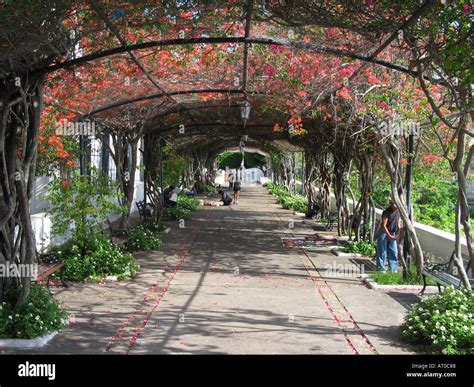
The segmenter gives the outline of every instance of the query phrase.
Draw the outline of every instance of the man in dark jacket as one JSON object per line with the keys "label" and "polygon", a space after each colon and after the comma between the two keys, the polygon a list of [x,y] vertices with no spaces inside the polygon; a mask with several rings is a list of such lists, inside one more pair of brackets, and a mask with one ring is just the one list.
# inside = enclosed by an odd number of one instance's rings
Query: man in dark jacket
{"label": "man in dark jacket", "polygon": [[385,271],[385,261],[387,258],[390,271],[394,272],[398,272],[398,257],[397,240],[400,234],[400,229],[399,225],[400,221],[400,215],[399,210],[395,203],[391,200],[389,207],[383,211],[382,218],[378,235],[377,240],[376,254],[377,268],[379,270]]}
{"label": "man in dark jacket", "polygon": [[175,207],[177,204],[177,202],[170,199],[176,187],[172,185],[171,185],[163,191],[163,195],[164,203],[165,207]]}

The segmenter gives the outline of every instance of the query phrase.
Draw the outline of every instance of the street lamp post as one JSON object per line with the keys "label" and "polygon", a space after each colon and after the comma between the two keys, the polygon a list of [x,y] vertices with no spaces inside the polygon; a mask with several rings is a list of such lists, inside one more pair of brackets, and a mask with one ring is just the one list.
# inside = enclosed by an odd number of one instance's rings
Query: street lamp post
{"label": "street lamp post", "polygon": [[249,119],[251,110],[251,106],[249,102],[247,101],[246,100],[242,106],[241,104],[241,116],[245,123],[248,119]]}
{"label": "street lamp post", "polygon": [[[414,141],[414,136],[411,132],[408,137],[407,146],[408,160],[406,170],[406,200],[407,210],[410,221],[412,221],[411,202],[412,181],[413,175],[413,163]],[[408,240],[409,236],[407,228],[405,226],[404,235],[404,239],[403,254],[406,265],[408,271],[410,266],[410,261],[408,253],[409,247],[409,242]],[[408,272],[403,274],[408,277]]]}

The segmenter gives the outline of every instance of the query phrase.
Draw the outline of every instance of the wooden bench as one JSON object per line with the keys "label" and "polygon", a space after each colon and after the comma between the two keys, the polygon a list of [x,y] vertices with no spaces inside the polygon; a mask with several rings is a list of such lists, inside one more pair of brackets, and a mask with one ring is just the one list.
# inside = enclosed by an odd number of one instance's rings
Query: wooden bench
{"label": "wooden bench", "polygon": [[140,221],[143,222],[153,217],[153,209],[150,204],[147,203],[146,209],[144,201],[138,201],[140,202],[135,202],[136,205],[140,216]]}
{"label": "wooden bench", "polygon": [[337,212],[334,212],[330,211],[328,215],[327,222],[325,226],[326,230],[327,230],[331,231],[333,229],[334,225],[334,224],[337,220],[338,216]]}
{"label": "wooden bench", "polygon": [[39,262],[38,269],[38,274],[36,280],[38,282],[43,281],[47,281],[46,285],[49,291],[49,289],[51,278],[54,274],[58,272],[62,287],[69,287],[64,280],[64,263],[60,262],[60,258],[61,258],[59,253],[37,253],[37,261]]}
{"label": "wooden bench", "polygon": [[[461,279],[455,275],[450,273],[453,271],[455,254],[454,251],[450,258],[447,262],[438,264],[429,264],[425,266],[422,272],[423,282],[423,288],[419,294],[422,295],[424,294],[427,284],[426,279],[429,278],[433,280],[436,284],[440,293],[442,292],[441,287],[447,287],[452,286],[457,289],[461,287],[463,283]],[[466,273],[469,271],[470,261],[466,268]],[[470,279],[471,284],[474,284],[473,280]]]}
{"label": "wooden bench", "polygon": [[47,281],[46,285],[49,290],[52,275],[59,271],[59,276],[61,283],[63,287],[68,287],[68,286],[64,280],[64,263],[58,263],[49,265],[45,264],[40,264],[37,278],[37,282],[47,280]]}
{"label": "wooden bench", "polygon": [[120,228],[113,225],[111,221],[108,218],[107,220],[108,228],[110,237],[111,239],[114,237],[119,237],[117,238],[124,237],[128,237],[129,232],[128,230],[124,228]]}

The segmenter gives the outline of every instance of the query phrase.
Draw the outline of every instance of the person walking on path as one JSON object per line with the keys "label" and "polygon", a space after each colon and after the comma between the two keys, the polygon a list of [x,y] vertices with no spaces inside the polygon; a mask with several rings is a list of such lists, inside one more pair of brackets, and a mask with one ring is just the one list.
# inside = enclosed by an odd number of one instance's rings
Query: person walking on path
{"label": "person walking on path", "polygon": [[380,270],[385,271],[385,260],[388,260],[388,265],[391,272],[398,272],[398,255],[397,240],[400,234],[400,215],[399,210],[393,201],[391,201],[389,207],[383,211],[381,223],[377,239],[376,250],[376,255],[377,269]]}
{"label": "person walking on path", "polygon": [[233,184],[233,203],[237,205],[238,205],[239,196],[240,196],[241,187],[241,183],[242,169],[240,169],[240,175],[238,170],[237,173],[236,173]]}

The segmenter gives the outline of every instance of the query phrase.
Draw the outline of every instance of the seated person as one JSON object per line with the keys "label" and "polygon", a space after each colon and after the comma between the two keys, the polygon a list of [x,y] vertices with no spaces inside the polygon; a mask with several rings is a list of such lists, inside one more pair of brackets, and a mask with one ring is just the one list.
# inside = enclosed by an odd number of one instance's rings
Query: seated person
{"label": "seated person", "polygon": [[223,202],[225,206],[227,206],[231,205],[232,201],[232,197],[229,194],[229,193],[223,190],[219,190],[218,192],[222,197],[222,202]]}
{"label": "seated person", "polygon": [[311,203],[308,208],[308,210],[305,214],[305,217],[309,219],[312,219],[316,217],[320,211],[321,209],[319,205],[315,203]]}
{"label": "seated person", "polygon": [[194,186],[191,190],[185,190],[185,195],[188,197],[195,197],[196,193]]}
{"label": "seated person", "polygon": [[172,185],[171,185],[163,191],[164,206],[167,207],[175,207],[177,204],[177,195],[173,195],[176,187]]}

